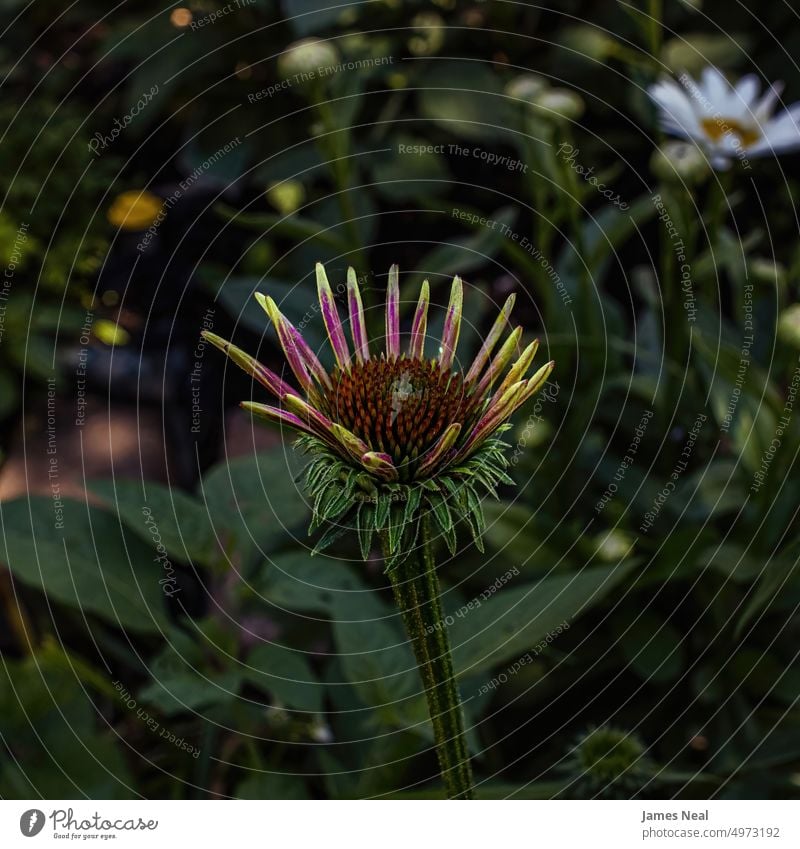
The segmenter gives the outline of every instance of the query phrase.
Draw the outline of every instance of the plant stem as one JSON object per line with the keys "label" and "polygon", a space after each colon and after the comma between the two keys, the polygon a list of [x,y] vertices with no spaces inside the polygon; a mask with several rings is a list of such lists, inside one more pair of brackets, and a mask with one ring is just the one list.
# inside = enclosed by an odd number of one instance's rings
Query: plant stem
{"label": "plant stem", "polygon": [[422,680],[435,736],[437,756],[448,799],[473,799],[473,778],[465,738],[463,715],[441,603],[440,590],[433,553],[429,517],[423,515],[420,520],[421,541],[416,554],[388,571],[396,602],[401,612],[404,625],[412,645]]}

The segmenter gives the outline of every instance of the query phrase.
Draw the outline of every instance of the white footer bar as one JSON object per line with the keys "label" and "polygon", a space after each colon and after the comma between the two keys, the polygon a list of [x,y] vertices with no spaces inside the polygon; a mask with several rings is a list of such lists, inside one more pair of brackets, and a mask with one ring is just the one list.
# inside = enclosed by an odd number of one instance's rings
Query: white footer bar
{"label": "white footer bar", "polygon": [[382,849],[429,849],[434,846],[489,849],[576,847],[623,849],[627,847],[773,847],[779,849],[800,847],[800,803],[793,801],[485,801],[456,803],[421,801],[85,801],[0,800],[0,847],[82,844],[179,849],[246,849],[251,846],[268,847],[298,846],[325,849],[355,849],[378,846]]}

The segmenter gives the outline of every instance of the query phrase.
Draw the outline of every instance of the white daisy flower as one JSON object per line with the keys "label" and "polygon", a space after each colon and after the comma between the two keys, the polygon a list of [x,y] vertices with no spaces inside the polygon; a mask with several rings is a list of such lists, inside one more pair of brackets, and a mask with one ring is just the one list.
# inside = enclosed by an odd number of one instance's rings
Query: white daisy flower
{"label": "white daisy flower", "polygon": [[781,83],[772,84],[762,95],[758,78],[754,74],[745,75],[733,86],[716,67],[706,67],[697,82],[684,72],[678,80],[665,79],[650,87],[649,94],[660,108],[660,124],[667,133],[693,140],[706,151],[713,166],[718,169],[726,169],[735,157],[741,160],[800,149],[800,102],[795,103],[775,117],[773,113],[783,87]]}

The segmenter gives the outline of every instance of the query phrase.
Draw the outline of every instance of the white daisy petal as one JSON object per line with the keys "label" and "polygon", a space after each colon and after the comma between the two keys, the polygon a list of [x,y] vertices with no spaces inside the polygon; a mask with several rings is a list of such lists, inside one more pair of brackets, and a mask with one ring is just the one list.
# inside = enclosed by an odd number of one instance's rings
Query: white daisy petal
{"label": "white daisy petal", "polygon": [[683,89],[671,80],[665,80],[650,87],[649,92],[651,97],[661,110],[660,119],[663,129],[680,136],[691,138],[698,138],[702,136],[696,114],[686,93]]}
{"label": "white daisy petal", "polygon": [[768,123],[763,129],[764,135],[760,141],[748,149],[748,153],[756,156],[771,153],[779,153],[800,148],[800,102],[792,105],[786,110]]}
{"label": "white daisy petal", "polygon": [[730,87],[726,79],[718,69],[712,66],[707,66],[702,73],[702,89],[708,100],[719,109],[727,103],[728,95],[730,91]]}
{"label": "white daisy petal", "polygon": [[753,116],[758,123],[764,123],[771,117],[775,106],[785,85],[781,82],[774,82],[766,91],[759,100],[753,107]]}
{"label": "white daisy petal", "polygon": [[739,80],[735,87],[735,94],[744,106],[751,108],[760,90],[760,84],[757,75],[753,74],[747,74]]}
{"label": "white daisy petal", "polygon": [[730,169],[731,161],[729,157],[720,155],[711,155],[710,160],[711,164],[714,169],[720,171],[725,171]]}
{"label": "white daisy petal", "polygon": [[720,169],[727,167],[736,159],[779,153],[800,148],[800,101],[775,117],[771,117],[782,90],[782,83],[771,84],[761,95],[758,77],[749,73],[732,85],[715,66],[707,66],[697,82],[686,74],[680,76],[680,84],[670,79],[665,79],[650,87],[649,94],[659,108],[659,121],[664,130],[674,135],[691,139],[706,152],[714,167]]}

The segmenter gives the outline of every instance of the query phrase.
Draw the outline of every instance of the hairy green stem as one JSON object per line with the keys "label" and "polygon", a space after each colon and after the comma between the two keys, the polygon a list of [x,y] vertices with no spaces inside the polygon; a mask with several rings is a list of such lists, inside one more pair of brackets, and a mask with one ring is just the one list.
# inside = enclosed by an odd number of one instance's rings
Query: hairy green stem
{"label": "hairy green stem", "polygon": [[429,517],[423,515],[420,520],[421,526],[418,553],[389,571],[393,592],[414,651],[424,688],[435,737],[437,756],[448,799],[473,799],[473,778],[465,738],[463,715],[441,603],[439,583],[433,553]]}

